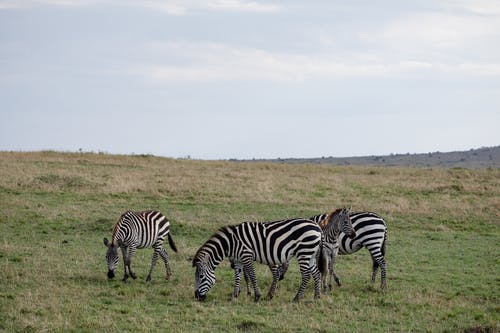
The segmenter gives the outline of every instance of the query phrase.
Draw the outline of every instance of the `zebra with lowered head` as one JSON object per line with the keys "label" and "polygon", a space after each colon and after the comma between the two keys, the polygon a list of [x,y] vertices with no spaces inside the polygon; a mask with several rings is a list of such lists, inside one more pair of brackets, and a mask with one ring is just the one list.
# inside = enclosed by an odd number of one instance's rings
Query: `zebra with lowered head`
{"label": "zebra with lowered head", "polygon": [[164,238],[168,235],[168,241],[171,248],[177,253],[176,246],[170,234],[170,222],[161,212],[152,210],[138,212],[128,211],[123,213],[113,228],[111,241],[104,237],[104,244],[107,248],[106,258],[108,269],[108,278],[114,278],[119,259],[118,248],[120,248],[123,256],[124,268],[124,276],[122,280],[125,283],[129,276],[136,280],[136,275],[131,269],[131,259],[136,250],[142,248],[153,247],[154,251],[149,272],[145,281],[150,281],[153,269],[159,256],[163,259],[166,269],[166,279],[170,279],[171,271],[166,250],[163,247]]}
{"label": "zebra with lowered head", "polygon": [[[241,267],[250,280],[254,289],[255,301],[259,300],[261,294],[258,287],[253,262],[255,261],[272,266],[287,263],[293,256],[297,257],[302,277],[302,283],[293,301],[298,301],[304,292],[311,275],[314,280],[315,298],[320,298],[320,274],[316,264],[316,256],[320,254],[322,233],[320,228],[315,222],[304,219],[293,219],[270,222],[246,222],[236,225],[222,227],[201,246],[195,255],[192,262],[195,269],[195,295],[196,299],[204,301],[209,290],[215,285],[215,269],[227,256],[237,267]],[[235,279],[241,279],[241,269],[239,275]]]}

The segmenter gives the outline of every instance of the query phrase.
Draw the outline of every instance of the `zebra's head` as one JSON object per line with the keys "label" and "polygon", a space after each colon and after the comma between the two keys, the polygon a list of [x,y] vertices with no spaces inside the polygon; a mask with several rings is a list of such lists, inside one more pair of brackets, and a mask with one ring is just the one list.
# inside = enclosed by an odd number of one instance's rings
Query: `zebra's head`
{"label": "zebra's head", "polygon": [[118,263],[119,262],[118,249],[119,246],[109,242],[107,238],[104,238],[104,245],[107,247],[106,258],[108,269],[107,277],[111,279],[114,278],[116,269],[117,269]]}
{"label": "zebra's head", "polygon": [[193,261],[193,267],[197,268],[195,269],[195,298],[199,301],[204,301],[208,292],[214,285],[216,280],[215,277],[215,272],[213,268],[209,267],[206,262],[205,262],[196,258]]}
{"label": "zebra's head", "polygon": [[356,233],[352,225],[352,222],[350,217],[351,209],[350,207],[349,209],[343,208],[339,216],[340,222],[340,230],[350,238],[352,239],[356,237]]}
{"label": "zebra's head", "polygon": [[332,224],[336,234],[342,232],[347,235],[351,239],[356,237],[356,233],[352,225],[352,222],[350,216],[351,209],[342,208],[344,209],[339,209],[332,213]]}

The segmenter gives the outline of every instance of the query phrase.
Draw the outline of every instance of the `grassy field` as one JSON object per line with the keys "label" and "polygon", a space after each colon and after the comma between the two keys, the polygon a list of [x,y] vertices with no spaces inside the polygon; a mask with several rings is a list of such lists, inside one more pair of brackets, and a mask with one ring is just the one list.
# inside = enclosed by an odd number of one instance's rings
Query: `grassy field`
{"label": "grassy field", "polygon": [[[180,160],[143,156],[117,156],[104,154],[39,152],[35,153],[16,153],[0,152],[0,332],[88,332],[109,331],[132,332],[479,332],[499,332],[500,326],[500,169],[437,169],[350,167]],[[291,303],[300,283],[300,276],[295,262],[278,288],[275,298],[255,303],[243,293],[238,300],[230,301],[234,274],[226,261],[216,270],[217,282],[204,303],[195,302],[191,258],[199,246],[220,226],[250,220],[269,220],[318,214],[344,205],[352,205],[353,210],[374,210],[387,220],[389,231],[387,248],[388,286],[384,293],[370,283],[371,261],[367,250],[339,258],[336,270],[344,284],[315,302],[311,282],[300,304]],[[140,278],[124,284],[119,280],[124,271],[120,261],[118,279],[107,281],[103,237],[110,237],[113,223],[127,209],[159,209],[172,221],[171,231],[180,253],[174,253],[168,247],[173,275],[170,281],[165,281],[163,263],[159,261],[150,284],[145,281],[152,253],[150,249],[137,251],[133,264]],[[271,276],[266,266],[256,265],[259,284],[264,292],[270,284]]]}

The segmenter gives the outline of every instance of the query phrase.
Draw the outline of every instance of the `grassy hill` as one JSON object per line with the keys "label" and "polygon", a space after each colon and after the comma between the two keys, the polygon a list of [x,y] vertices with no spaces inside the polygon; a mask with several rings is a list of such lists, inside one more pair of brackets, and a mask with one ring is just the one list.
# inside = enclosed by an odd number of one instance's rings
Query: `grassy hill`
{"label": "grassy hill", "polygon": [[[500,328],[500,169],[388,168],[302,164],[248,163],[178,160],[148,156],[118,156],[102,154],[41,152],[27,153],[0,153],[0,332],[94,332],[98,331],[197,332],[498,332]],[[372,210],[386,218],[389,230],[387,250],[388,286],[384,293],[370,283],[371,261],[367,250],[339,258],[336,270],[345,285],[314,302],[312,281],[299,304],[291,303],[300,283],[300,276],[294,260],[285,279],[279,283],[274,300],[255,303],[246,294],[231,302],[233,272],[226,261],[216,270],[217,282],[204,304],[194,300],[194,273],[190,261],[198,247],[220,226],[250,220],[270,220],[322,213],[343,205],[352,205],[354,210]],[[171,220],[173,236],[180,253],[169,252],[173,276],[169,282],[164,280],[164,267],[158,262],[151,283],[145,282],[152,250],[138,250],[133,263],[139,278],[123,284],[119,279],[107,281],[102,238],[111,236],[111,228],[121,213],[126,210],[159,209]],[[260,288],[265,291],[269,286],[272,278],[266,267],[256,264]],[[124,274],[121,261],[117,276]]]}
{"label": "grassy hill", "polygon": [[388,166],[411,167],[420,167],[473,168],[500,168],[500,146],[495,147],[487,147],[465,151],[441,152],[433,152],[417,154],[394,154],[382,156],[339,157],[305,158],[286,158],[274,160],[251,160],[261,162],[275,162],[296,164],[300,163],[319,164],[347,165],[368,166]]}

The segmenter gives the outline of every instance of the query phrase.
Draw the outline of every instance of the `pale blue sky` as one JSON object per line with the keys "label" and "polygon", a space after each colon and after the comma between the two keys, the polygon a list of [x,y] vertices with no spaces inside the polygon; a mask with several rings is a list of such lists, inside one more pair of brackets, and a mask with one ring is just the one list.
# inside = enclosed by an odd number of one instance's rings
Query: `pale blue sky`
{"label": "pale blue sky", "polygon": [[132,153],[208,159],[349,156],[460,150],[500,144],[500,2],[487,0],[367,1],[253,1],[231,0],[146,1],[89,0],[0,0],[0,150],[28,150],[99,151],[124,154]]}

